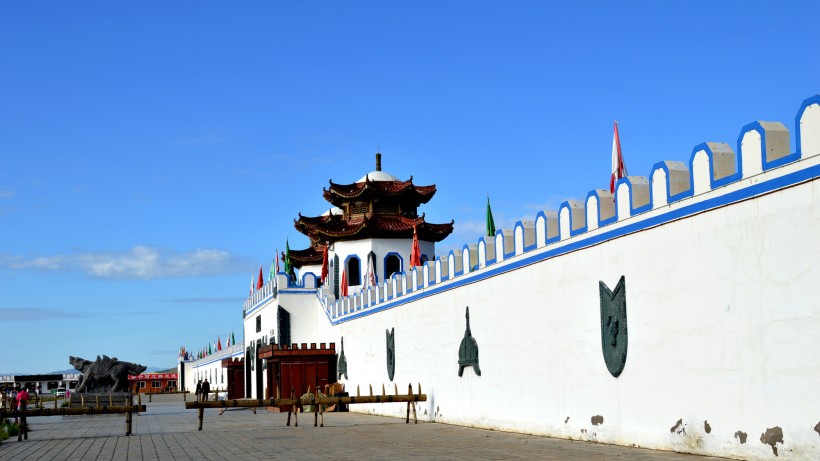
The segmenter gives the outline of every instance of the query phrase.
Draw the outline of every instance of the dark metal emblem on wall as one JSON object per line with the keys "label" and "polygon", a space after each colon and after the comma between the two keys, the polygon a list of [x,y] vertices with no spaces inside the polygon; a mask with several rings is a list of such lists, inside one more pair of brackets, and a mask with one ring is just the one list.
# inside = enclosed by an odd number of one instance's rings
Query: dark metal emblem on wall
{"label": "dark metal emblem on wall", "polygon": [[459,348],[459,369],[458,374],[460,378],[463,374],[464,367],[472,366],[477,376],[481,376],[478,357],[478,348],[476,340],[472,337],[469,320],[469,306],[466,309],[466,330]]}
{"label": "dark metal emblem on wall", "polygon": [[390,332],[386,330],[386,339],[387,361],[387,369],[389,380],[393,382],[395,367],[395,351],[394,332],[394,328],[391,328]]}
{"label": "dark metal emblem on wall", "polygon": [[613,377],[618,377],[623,370],[626,363],[628,338],[627,329],[627,319],[625,285],[625,277],[621,276],[614,290],[610,290],[603,281],[599,281],[601,324],[602,351],[607,368]]}
{"label": "dark metal emblem on wall", "polygon": [[344,352],[344,341],[342,336],[341,341],[341,351],[338,362],[337,369],[339,380],[343,375],[345,379],[348,379],[346,358]]}

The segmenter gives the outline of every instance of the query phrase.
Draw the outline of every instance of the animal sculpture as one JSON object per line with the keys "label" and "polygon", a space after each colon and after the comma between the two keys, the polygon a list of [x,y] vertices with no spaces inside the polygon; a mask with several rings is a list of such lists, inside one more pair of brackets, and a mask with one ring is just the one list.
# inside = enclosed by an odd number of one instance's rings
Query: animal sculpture
{"label": "animal sculpture", "polygon": [[145,366],[112,358],[105,355],[98,356],[94,362],[79,357],[69,356],[69,363],[82,374],[75,392],[98,392],[102,393],[129,392],[129,386],[128,375],[138,375],[147,370]]}

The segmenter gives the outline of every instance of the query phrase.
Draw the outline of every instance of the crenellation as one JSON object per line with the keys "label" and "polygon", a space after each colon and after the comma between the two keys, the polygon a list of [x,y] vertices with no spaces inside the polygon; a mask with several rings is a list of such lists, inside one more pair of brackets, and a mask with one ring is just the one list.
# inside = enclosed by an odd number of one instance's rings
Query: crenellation
{"label": "crenellation", "polygon": [[385,301],[393,298],[395,291],[395,276],[384,282],[384,293],[383,298],[384,296]]}
{"label": "crenellation", "polygon": [[436,261],[436,283],[440,283],[449,279],[450,271],[450,266],[449,262],[451,258],[443,256],[439,256]]}
{"label": "crenellation", "polygon": [[462,255],[463,250],[452,250],[449,252],[448,263],[448,271],[451,276],[455,277],[464,273],[464,259]]}
{"label": "crenellation", "polygon": [[514,237],[513,231],[501,229],[496,231],[495,240],[495,248],[497,249],[496,256],[496,262],[499,262],[514,255],[515,254]]}
{"label": "crenellation", "polygon": [[654,165],[651,175],[650,199],[653,210],[691,195],[691,179],[689,170],[682,161],[663,161]]}
{"label": "crenellation", "polygon": [[585,207],[582,202],[574,200],[568,200],[561,204],[558,214],[559,218],[560,239],[564,240],[570,237],[586,230],[586,222]]}
{"label": "crenellation", "polygon": [[757,121],[744,126],[738,139],[738,149],[740,153],[740,160],[742,175],[744,179],[758,174],[769,169],[785,164],[796,159],[798,154],[790,154],[789,130],[780,122],[769,122]]}
{"label": "crenellation", "polygon": [[312,272],[306,272],[302,277],[302,286],[307,289],[313,289],[318,288],[318,277]]}
{"label": "crenellation", "polygon": [[535,222],[530,220],[525,220],[521,221],[517,221],[514,226],[514,254],[518,255],[535,248]]}
{"label": "crenellation", "polygon": [[609,223],[615,221],[615,199],[613,194],[607,190],[601,189],[596,189],[588,193],[586,201],[586,216],[587,230],[592,230]]}
{"label": "crenellation", "polygon": [[378,286],[374,286],[370,288],[371,298],[370,306],[371,305],[376,305],[382,302],[382,299],[380,299],[380,295],[381,291]]}
{"label": "crenellation", "polygon": [[416,291],[420,279],[417,275],[417,267],[412,267],[409,272],[403,278],[406,285],[402,291],[402,295]]}
{"label": "crenellation", "polygon": [[463,274],[470,273],[478,268],[478,248],[477,244],[467,244],[463,247],[462,254]]}
{"label": "crenellation", "polygon": [[481,237],[478,242],[478,265],[479,269],[494,263],[496,260],[496,249],[495,244],[497,240],[493,237]]}
{"label": "crenellation", "polygon": [[425,286],[435,285],[436,281],[436,260],[428,260],[424,266],[424,276]]}
{"label": "crenellation", "polygon": [[616,184],[615,201],[615,205],[616,216],[618,221],[628,218],[634,215],[648,210],[651,206],[651,202],[648,178],[643,176],[630,176],[619,179]]}
{"label": "crenellation", "polygon": [[558,214],[554,211],[540,211],[536,216],[535,224],[536,222],[536,247],[539,248],[555,241],[559,240],[559,233]]}
{"label": "crenellation", "polygon": [[740,175],[737,170],[735,153],[727,143],[707,142],[694,147],[690,162],[693,190],[693,194],[697,195],[740,179]]}
{"label": "crenellation", "polygon": [[816,155],[820,155],[820,95],[805,99],[795,119],[797,146],[797,155],[801,158],[808,158]]}

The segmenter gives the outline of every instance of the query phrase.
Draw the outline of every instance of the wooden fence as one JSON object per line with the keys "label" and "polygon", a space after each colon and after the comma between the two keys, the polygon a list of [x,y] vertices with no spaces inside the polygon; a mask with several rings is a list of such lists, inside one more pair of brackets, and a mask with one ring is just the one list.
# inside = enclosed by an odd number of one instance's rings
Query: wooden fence
{"label": "wooden fence", "polygon": [[346,405],[384,403],[407,403],[406,423],[408,423],[412,406],[414,422],[417,423],[416,408],[412,403],[428,400],[426,394],[421,393],[421,384],[418,385],[419,393],[413,394],[412,385],[408,385],[408,395],[398,394],[397,386],[393,395],[386,394],[383,386],[382,395],[373,395],[371,386],[369,396],[361,396],[357,387],[357,396],[338,397],[318,395],[310,392],[310,387],[306,396],[296,397],[293,388],[289,399],[276,398],[266,399],[238,399],[198,402],[185,402],[185,409],[198,409],[198,430],[202,430],[203,421],[205,408],[217,408],[221,410],[220,414],[227,408],[244,408],[255,409],[261,407],[288,407],[288,413],[287,426],[290,426],[291,415],[294,415],[295,426],[298,426],[298,412],[306,406],[312,406],[314,410],[314,428],[318,425],[321,416],[321,427],[323,427],[324,407],[342,404]]}

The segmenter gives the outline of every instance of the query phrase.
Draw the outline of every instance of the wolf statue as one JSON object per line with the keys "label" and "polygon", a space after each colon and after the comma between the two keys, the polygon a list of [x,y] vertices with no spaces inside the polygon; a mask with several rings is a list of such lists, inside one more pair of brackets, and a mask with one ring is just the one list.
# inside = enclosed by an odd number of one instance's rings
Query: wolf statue
{"label": "wolf statue", "polygon": [[82,375],[75,392],[104,393],[129,392],[130,388],[128,375],[138,375],[145,371],[146,367],[141,365],[123,361],[103,355],[98,355],[96,361],[89,361],[79,357],[69,356],[69,363]]}

